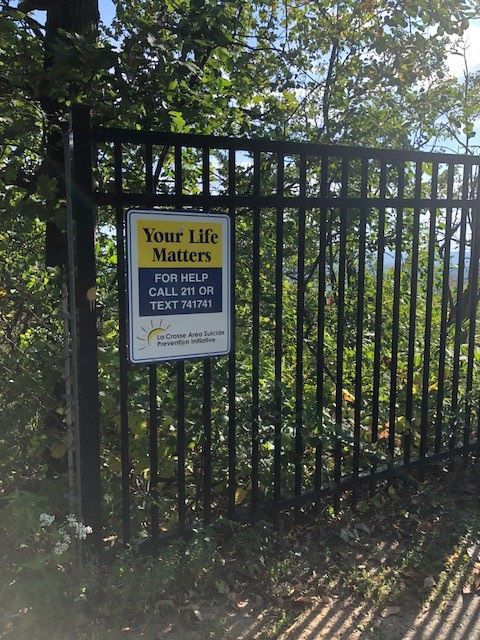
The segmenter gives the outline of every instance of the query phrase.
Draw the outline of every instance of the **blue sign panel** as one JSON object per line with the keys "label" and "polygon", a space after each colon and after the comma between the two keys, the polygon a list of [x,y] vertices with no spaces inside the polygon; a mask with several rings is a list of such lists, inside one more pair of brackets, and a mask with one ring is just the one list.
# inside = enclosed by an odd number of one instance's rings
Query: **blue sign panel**
{"label": "blue sign panel", "polygon": [[140,268],[138,272],[139,276],[139,316],[157,316],[198,313],[222,313],[222,268],[189,269],[183,268]]}

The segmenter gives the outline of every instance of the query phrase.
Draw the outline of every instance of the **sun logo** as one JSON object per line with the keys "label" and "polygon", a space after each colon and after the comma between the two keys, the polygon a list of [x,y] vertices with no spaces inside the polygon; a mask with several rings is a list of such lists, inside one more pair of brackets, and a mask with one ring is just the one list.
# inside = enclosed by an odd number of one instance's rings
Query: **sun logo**
{"label": "sun logo", "polygon": [[146,349],[153,344],[157,339],[157,347],[159,343],[158,340],[159,336],[163,335],[170,327],[170,325],[163,327],[162,322],[161,319],[159,323],[156,327],[151,320],[151,328],[140,327],[143,332],[143,336],[137,336],[137,339],[143,343],[143,346],[139,347],[139,351]]}

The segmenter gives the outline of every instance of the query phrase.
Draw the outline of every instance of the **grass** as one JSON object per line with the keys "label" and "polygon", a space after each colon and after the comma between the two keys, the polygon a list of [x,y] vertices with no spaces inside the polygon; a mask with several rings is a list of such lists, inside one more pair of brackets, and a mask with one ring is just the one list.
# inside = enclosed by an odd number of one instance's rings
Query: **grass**
{"label": "grass", "polygon": [[77,640],[105,640],[123,638],[149,638],[215,640],[250,638],[265,640],[282,637],[302,638],[302,630],[290,637],[286,630],[317,610],[321,617],[328,608],[333,626],[355,621],[355,630],[373,639],[382,637],[393,606],[399,609],[391,618],[428,610],[441,611],[472,579],[480,534],[480,467],[473,465],[455,471],[439,470],[421,483],[391,485],[388,491],[381,486],[373,498],[364,495],[354,510],[345,495],[340,513],[334,514],[327,504],[322,514],[313,520],[306,513],[302,524],[291,528],[288,513],[280,537],[268,521],[249,528],[222,521],[210,530],[201,530],[192,541],[165,548],[158,557],[139,557],[133,552],[120,552],[110,561],[87,561],[84,574],[68,584],[67,595],[57,596],[57,603],[22,593],[22,575],[12,578],[12,550],[3,545],[5,592],[2,604],[3,621],[2,640],[19,640],[27,637],[37,640],[73,637]]}

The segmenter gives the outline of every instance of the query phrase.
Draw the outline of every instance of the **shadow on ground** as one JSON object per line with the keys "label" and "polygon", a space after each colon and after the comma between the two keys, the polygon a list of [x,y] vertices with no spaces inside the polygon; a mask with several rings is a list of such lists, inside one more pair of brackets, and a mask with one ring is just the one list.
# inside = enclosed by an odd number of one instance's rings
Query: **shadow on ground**
{"label": "shadow on ground", "polygon": [[459,481],[453,473],[441,474],[441,478],[418,486],[415,491],[391,490],[372,508],[345,514],[327,527],[308,527],[296,534],[297,565],[284,562],[285,572],[271,588],[269,606],[255,607],[255,597],[240,596],[239,605],[224,617],[217,633],[214,628],[208,637],[232,640],[263,640],[274,638],[281,640],[349,639],[382,640],[475,640],[480,636],[480,485],[478,472]]}

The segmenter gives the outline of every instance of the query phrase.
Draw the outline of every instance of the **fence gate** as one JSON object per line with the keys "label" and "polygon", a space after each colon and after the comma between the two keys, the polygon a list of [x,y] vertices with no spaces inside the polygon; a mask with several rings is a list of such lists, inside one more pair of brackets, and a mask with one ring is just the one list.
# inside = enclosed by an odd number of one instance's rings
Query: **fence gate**
{"label": "fence gate", "polygon": [[[87,109],[77,106],[72,113],[69,142],[69,235],[74,361],[83,520],[111,533],[121,528],[124,542],[148,538],[153,544],[183,534],[200,522],[208,523],[222,514],[240,521],[274,515],[292,507],[297,518],[306,510],[334,501],[346,490],[357,501],[360,487],[477,450],[479,439],[480,378],[477,324],[479,241],[479,157],[386,150],[92,127]],[[231,219],[232,350],[228,356],[144,366],[129,365],[126,352],[125,215],[128,208],[224,213]]]}

